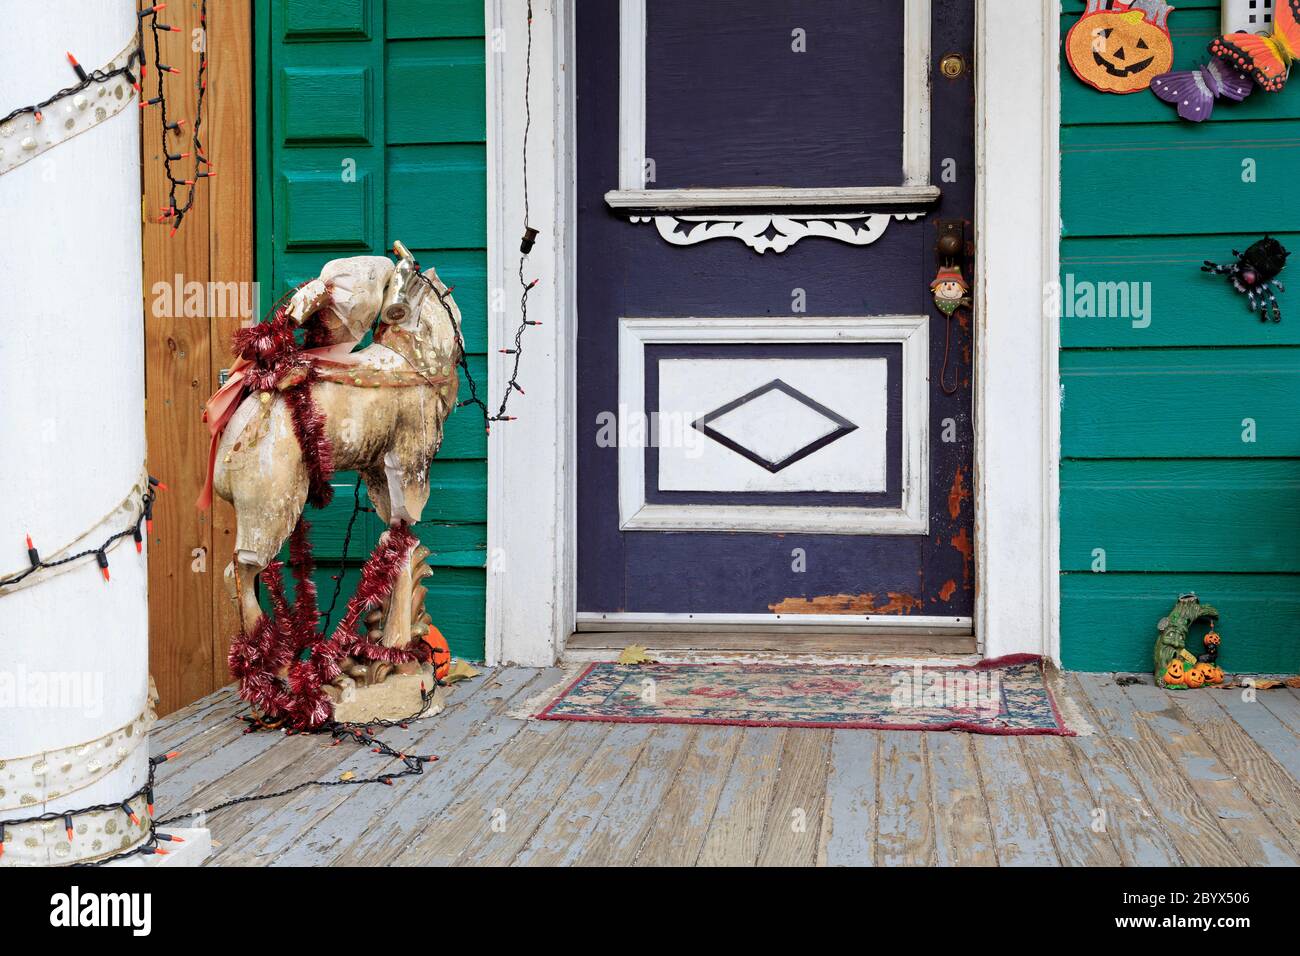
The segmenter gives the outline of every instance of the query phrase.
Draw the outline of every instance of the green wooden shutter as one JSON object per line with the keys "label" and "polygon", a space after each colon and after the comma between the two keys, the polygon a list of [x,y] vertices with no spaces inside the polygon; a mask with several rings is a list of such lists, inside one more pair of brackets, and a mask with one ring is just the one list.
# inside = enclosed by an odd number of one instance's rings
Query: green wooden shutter
{"label": "green wooden shutter", "polygon": [[[386,252],[398,238],[454,288],[475,380],[486,382],[486,209],[484,29],[482,0],[275,0],[258,6],[255,115],[258,126],[257,269],[264,307],[293,285],[317,274],[324,261],[341,256]],[[426,580],[429,613],[458,656],[481,660],[484,652],[486,524],[486,441],[479,412],[467,407],[451,415],[441,451],[431,469],[431,497],[416,532],[434,553],[435,574]],[[309,513],[320,572],[321,603],[327,607],[352,505],[353,473],[338,474],[335,503],[320,513]],[[356,569],[382,531],[375,516],[363,512],[354,528],[340,607],[355,585]]]}

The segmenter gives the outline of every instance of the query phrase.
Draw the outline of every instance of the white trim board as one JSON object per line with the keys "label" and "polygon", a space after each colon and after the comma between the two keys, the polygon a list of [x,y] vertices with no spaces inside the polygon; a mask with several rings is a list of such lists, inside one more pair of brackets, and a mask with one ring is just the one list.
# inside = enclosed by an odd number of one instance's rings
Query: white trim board
{"label": "white trim board", "polygon": [[882,206],[896,207],[934,204],[942,193],[936,185],[917,185],[807,188],[785,187],[716,187],[616,190],[607,191],[604,198],[610,207],[643,210],[687,210],[732,207],[757,207],[765,211],[779,210],[784,207],[797,206],[802,209]]}
{"label": "white trim board", "polygon": [[653,344],[783,343],[900,343],[902,347],[902,500],[898,508],[857,508],[739,505],[679,505],[646,503],[645,446],[625,442],[618,447],[620,529],[624,531],[733,531],[759,533],[866,534],[928,534],[929,444],[929,320],[926,316],[801,317],[651,318],[621,318],[619,322],[619,366],[618,385],[620,409],[643,413],[645,346]]}
{"label": "white trim board", "polygon": [[[1029,651],[1059,659],[1059,584],[1057,475],[1059,453],[1058,328],[1043,309],[1043,289],[1058,279],[1059,193],[1057,152],[1059,121],[1058,26],[1054,5],[977,0],[976,41],[977,230],[975,387],[976,635],[985,656]],[[529,262],[531,272],[544,278],[532,301],[549,322],[529,331],[529,365],[553,374],[530,379],[525,424],[495,428],[489,446],[487,657],[491,663],[553,664],[576,623],[574,352],[576,333],[575,305],[572,23],[574,0],[535,0],[530,182],[534,225],[544,231]],[[488,77],[489,288],[513,289],[522,210],[521,165],[523,62],[518,56],[492,56]],[[488,36],[501,37],[507,50],[523,50],[527,40],[522,5],[508,0],[486,0]],[[517,320],[515,296],[505,296],[505,311],[490,314],[490,386],[498,395],[506,368],[495,352]]]}
{"label": "white trim board", "polygon": [[934,202],[940,191],[930,185],[930,118],[931,0],[905,0],[904,17],[903,137],[901,146],[903,182],[895,187],[855,187],[848,183],[844,189],[699,188],[660,190],[649,188],[646,179],[646,42],[647,22],[646,0],[620,0],[619,103],[619,188],[606,193],[606,201],[614,208],[697,209],[759,204],[769,210],[795,206],[840,205],[860,206],[902,202]]}

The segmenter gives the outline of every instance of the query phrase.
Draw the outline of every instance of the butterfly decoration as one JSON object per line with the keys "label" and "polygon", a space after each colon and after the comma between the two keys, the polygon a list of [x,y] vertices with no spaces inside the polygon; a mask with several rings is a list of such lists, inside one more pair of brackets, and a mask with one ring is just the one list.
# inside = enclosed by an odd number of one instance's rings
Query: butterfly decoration
{"label": "butterfly decoration", "polygon": [[1222,61],[1215,59],[1196,69],[1170,72],[1154,77],[1151,83],[1151,91],[1163,101],[1176,105],[1178,114],[1184,120],[1200,122],[1210,118],[1216,98],[1224,98],[1239,102],[1245,99],[1253,89],[1253,82],[1246,74]]}
{"label": "butterfly decoration", "polygon": [[1279,0],[1275,5],[1274,33],[1270,34],[1233,33],[1217,37],[1210,45],[1209,52],[1249,76],[1266,91],[1275,92],[1282,89],[1286,82],[1292,62],[1300,57],[1300,0]]}

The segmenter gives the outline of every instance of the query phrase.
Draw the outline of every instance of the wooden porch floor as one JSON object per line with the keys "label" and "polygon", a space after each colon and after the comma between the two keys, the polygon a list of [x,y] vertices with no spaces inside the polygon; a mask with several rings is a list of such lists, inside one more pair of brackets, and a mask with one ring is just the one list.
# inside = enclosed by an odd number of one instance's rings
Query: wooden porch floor
{"label": "wooden porch floor", "polygon": [[[385,736],[394,745],[441,756],[422,776],[383,785],[312,787],[289,796],[231,807],[206,819],[216,845],[209,865],[754,865],[1057,865],[1292,865],[1300,863],[1300,698],[1293,690],[1260,691],[1257,702],[1243,703],[1240,691],[1165,692],[1150,686],[1117,687],[1109,675],[1066,674],[1064,688],[1097,732],[1078,738],[526,721],[506,716],[561,678],[560,670],[494,669],[455,689],[446,712]],[[304,780],[373,775],[386,765],[381,757],[319,736],[244,735],[239,700],[228,687],[165,719],[153,730],[153,752],[181,748],[181,756],[159,767],[159,815],[217,804],[238,795],[275,792]]]}

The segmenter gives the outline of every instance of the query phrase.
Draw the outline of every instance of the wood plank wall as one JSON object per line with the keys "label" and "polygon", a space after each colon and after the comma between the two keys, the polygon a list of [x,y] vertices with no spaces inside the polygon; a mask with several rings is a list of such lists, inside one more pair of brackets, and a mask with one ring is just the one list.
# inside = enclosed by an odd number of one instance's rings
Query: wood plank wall
{"label": "wood plank wall", "polygon": [[[194,506],[205,476],[208,448],[207,431],[200,419],[203,404],[216,387],[220,369],[228,365],[228,342],[240,319],[231,306],[207,309],[207,283],[251,283],[253,276],[252,90],[252,0],[224,0],[209,4],[207,37],[209,78],[201,136],[217,174],[200,186],[194,206],[177,235],[169,238],[170,226],[153,223],[168,194],[162,164],[161,117],[157,106],[143,110],[142,151],[144,203],[143,284],[146,363],[146,411],[149,471],[169,485],[156,504],[154,530],[149,542],[150,666],[162,698],[160,712],[167,713],[229,682],[225,653],[236,622],[221,578],[233,541],[233,512],[223,503],[202,514]],[[165,21],[182,29],[163,38],[165,59],[185,72],[166,79],[173,119],[183,115],[192,124],[195,102],[193,32],[199,28],[198,4],[171,4],[164,13]],[[187,282],[203,283],[203,309],[189,309],[174,295],[178,275],[183,293]],[[189,134],[167,138],[174,152],[189,151]],[[153,62],[145,91],[153,89]]]}
{"label": "wood plank wall", "polygon": [[[1062,63],[1062,286],[1083,292],[1082,283],[1136,283],[1148,290],[1149,324],[1139,314],[1107,318],[1064,314],[1061,321],[1062,437],[1061,487],[1062,655],[1065,666],[1083,670],[1148,669],[1156,623],[1182,591],[1192,590],[1221,609],[1225,666],[1231,670],[1300,671],[1300,644],[1292,632],[1300,614],[1300,428],[1294,410],[1300,389],[1300,294],[1282,295],[1283,322],[1261,323],[1223,279],[1199,272],[1202,259],[1223,261],[1268,231],[1300,253],[1300,205],[1293,186],[1300,178],[1300,88],[1271,94],[1256,90],[1244,104],[1219,104],[1210,122],[1188,124],[1148,91],[1125,96],[1101,94],[1082,84]],[[1169,18],[1178,69],[1205,61],[1207,43],[1220,31],[1218,0],[1183,0]],[[1062,37],[1084,9],[1084,0],[1065,0]],[[1249,419],[1254,421],[1255,441],[1245,441]],[[1105,572],[1094,569],[1104,552]]]}

